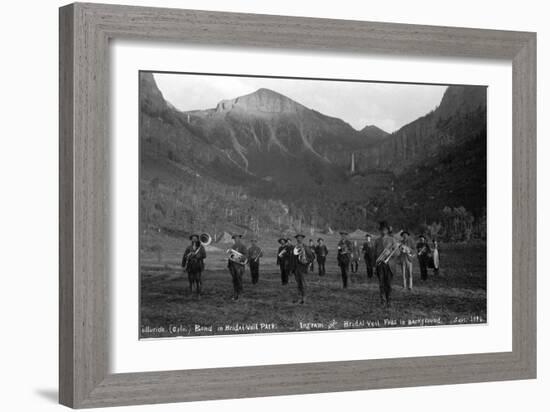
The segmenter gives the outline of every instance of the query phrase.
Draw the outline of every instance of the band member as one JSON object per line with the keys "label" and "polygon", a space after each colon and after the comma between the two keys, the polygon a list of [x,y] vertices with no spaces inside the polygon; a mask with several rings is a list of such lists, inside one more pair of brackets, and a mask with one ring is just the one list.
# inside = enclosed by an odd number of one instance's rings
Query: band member
{"label": "band member", "polygon": [[352,245],[348,238],[348,233],[344,231],[340,231],[341,239],[338,244],[338,249],[337,258],[338,266],[340,267],[343,286],[344,289],[347,288],[348,282],[348,274],[350,263],[351,257]]}
{"label": "band member", "polygon": [[181,265],[188,275],[189,287],[190,292],[193,293],[193,285],[195,285],[197,295],[200,299],[202,282],[202,272],[204,269],[204,260],[206,257],[205,249],[201,243],[198,235],[194,234],[189,237],[191,243],[185,250],[183,256]]}
{"label": "band member", "polygon": [[[239,296],[243,290],[243,276],[245,268],[245,262],[237,262],[228,258],[228,268],[232,278],[233,290],[233,295],[232,300],[238,300]],[[247,255],[247,250],[245,246],[241,241],[242,235],[238,234],[234,234],[232,237],[233,241],[232,249],[237,252],[246,257]]]}
{"label": "band member", "polygon": [[428,244],[424,235],[419,236],[419,241],[416,246],[421,275],[421,280],[424,281],[428,279],[428,273],[427,269],[429,264],[430,258],[430,248]]}
{"label": "band member", "polygon": [[277,253],[277,258],[276,262],[280,269],[281,279],[282,285],[288,284],[289,276],[290,256],[290,252],[288,242],[289,241],[285,238],[278,239],[279,247]]}
{"label": "band member", "polygon": [[309,265],[314,258],[313,252],[308,246],[303,243],[305,236],[301,234],[295,236],[296,240],[296,244],[291,253],[291,272],[294,274],[297,286],[299,296],[298,301],[301,305],[305,303],[305,296],[306,282],[305,277],[307,274]]}
{"label": "band member", "polygon": [[325,262],[326,264],[326,258],[328,254],[328,250],[324,242],[324,238],[319,238],[315,247],[314,251],[316,258],[318,266],[318,274],[320,278],[326,274]]}
{"label": "band member", "polygon": [[410,237],[410,235],[408,231],[405,230],[401,232],[401,240],[399,246],[399,254],[398,258],[401,265],[403,280],[403,287],[406,289],[411,290],[413,286],[413,264],[414,252],[415,246],[413,241]]}
{"label": "band member", "polygon": [[263,257],[263,252],[261,248],[257,244],[257,239],[252,239],[250,248],[248,250],[248,259],[251,277],[252,284],[257,284],[259,280],[260,258]]}
{"label": "band member", "polygon": [[369,279],[373,277],[373,270],[376,258],[374,250],[374,243],[370,234],[366,234],[366,240],[363,244],[362,249],[364,260],[366,265],[367,277]]}
{"label": "band member", "polygon": [[389,260],[397,249],[397,245],[390,233],[390,228],[387,222],[383,221],[379,223],[379,232],[380,236],[375,241],[376,270],[376,274],[379,282],[381,304],[389,306],[391,299],[391,283],[393,276],[393,274],[389,265]]}
{"label": "band member", "polygon": [[434,239],[433,244],[432,259],[433,263],[434,275],[439,275],[440,260],[439,259],[439,251],[438,246],[439,248],[438,241]]}
{"label": "band member", "polygon": [[[313,254],[314,253],[315,247],[312,239],[309,239],[309,243],[308,245]],[[315,256],[311,263],[309,267],[309,271],[312,272],[314,271],[314,268]]]}
{"label": "band member", "polygon": [[353,244],[350,257],[350,264],[351,272],[353,273],[357,273],[359,265],[360,255],[360,253],[357,245],[357,241],[353,241]]}

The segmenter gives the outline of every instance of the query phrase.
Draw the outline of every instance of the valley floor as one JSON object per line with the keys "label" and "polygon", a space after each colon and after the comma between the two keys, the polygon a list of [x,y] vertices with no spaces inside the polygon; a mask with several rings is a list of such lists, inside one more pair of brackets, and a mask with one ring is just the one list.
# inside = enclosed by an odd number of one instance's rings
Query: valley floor
{"label": "valley floor", "polygon": [[485,246],[447,245],[442,254],[442,268],[439,276],[434,276],[432,269],[426,282],[421,282],[417,261],[414,270],[414,287],[411,292],[404,289],[400,271],[394,266],[393,301],[390,308],[381,307],[376,276],[371,279],[366,278],[364,262],[360,265],[358,274],[352,275],[352,282],[347,290],[342,289],[340,275],[334,262],[335,258],[329,256],[328,274],[320,279],[315,272],[309,273],[307,279],[307,300],[303,306],[293,303],[297,296],[296,285],[292,276],[288,285],[282,287],[279,274],[272,258],[268,258],[263,266],[258,285],[251,285],[249,271],[245,275],[243,296],[236,302],[231,301],[232,287],[230,275],[223,267],[223,252],[210,254],[212,262],[203,275],[203,293],[200,300],[189,292],[187,278],[177,264],[156,265],[152,263],[142,265],[141,290],[141,338],[174,336],[277,332],[358,328],[451,325],[486,322],[486,275]]}

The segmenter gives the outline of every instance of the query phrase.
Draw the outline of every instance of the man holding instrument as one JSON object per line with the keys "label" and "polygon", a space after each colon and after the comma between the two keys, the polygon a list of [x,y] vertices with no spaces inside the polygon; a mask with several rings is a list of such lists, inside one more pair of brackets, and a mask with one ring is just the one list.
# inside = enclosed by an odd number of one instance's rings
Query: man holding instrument
{"label": "man holding instrument", "polygon": [[277,255],[276,264],[280,267],[281,281],[282,285],[287,285],[289,278],[290,253],[288,242],[286,238],[282,237],[278,239],[279,247],[277,251]]}
{"label": "man holding instrument", "polygon": [[296,242],[296,246],[294,246],[291,253],[290,268],[291,272],[294,274],[297,286],[299,296],[297,301],[300,305],[305,303],[306,276],[308,272],[308,268],[314,258],[313,251],[303,243],[305,237],[302,233],[295,236]]}
{"label": "man holding instrument", "polygon": [[380,295],[381,303],[387,307],[390,306],[391,294],[391,285],[393,274],[389,265],[389,261],[398,249],[397,243],[390,233],[390,227],[386,221],[379,222],[379,232],[380,236],[375,240],[375,256],[377,256],[376,263],[376,273],[379,283]]}
{"label": "man holding instrument", "polygon": [[228,260],[228,268],[232,278],[233,290],[233,295],[232,300],[236,301],[243,290],[243,283],[242,283],[247,257],[247,250],[245,246],[241,241],[242,234],[234,234],[232,237],[234,243],[232,247],[229,251],[230,256]]}
{"label": "man holding instrument", "polygon": [[189,238],[191,243],[185,250],[183,256],[181,265],[188,275],[189,287],[190,292],[193,293],[193,285],[196,289],[197,297],[200,298],[201,292],[202,281],[201,279],[204,268],[204,260],[206,257],[205,247],[200,243],[199,235],[193,233]]}
{"label": "man holding instrument", "polygon": [[421,276],[421,281],[426,281],[428,277],[428,267],[431,254],[430,248],[428,244],[424,235],[419,236],[419,241],[416,246],[417,251],[417,255],[420,268]]}
{"label": "man holding instrument", "polygon": [[337,246],[337,262],[339,267],[341,271],[342,283],[344,289],[346,289],[348,285],[348,274],[350,266],[351,259],[352,245],[348,238],[348,234],[345,230],[340,232],[341,238]]}
{"label": "man holding instrument", "polygon": [[373,270],[376,258],[374,250],[374,243],[370,234],[366,234],[366,240],[363,244],[362,248],[364,259],[366,266],[367,278],[369,279],[373,278],[374,270]]}
{"label": "man holding instrument", "polygon": [[257,284],[259,280],[260,258],[263,257],[263,252],[261,248],[257,244],[257,239],[253,238],[251,241],[251,245],[248,251],[249,266],[251,275],[252,284]]}

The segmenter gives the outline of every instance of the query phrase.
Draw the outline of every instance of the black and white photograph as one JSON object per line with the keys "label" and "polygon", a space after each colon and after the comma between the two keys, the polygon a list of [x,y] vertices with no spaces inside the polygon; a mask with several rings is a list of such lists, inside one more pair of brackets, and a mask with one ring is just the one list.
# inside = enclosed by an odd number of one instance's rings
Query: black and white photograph
{"label": "black and white photograph", "polygon": [[150,338],[325,331],[376,328],[456,326],[487,323],[487,86],[380,82],[360,79],[321,79],[219,74],[139,71],[139,225],[140,339]]}

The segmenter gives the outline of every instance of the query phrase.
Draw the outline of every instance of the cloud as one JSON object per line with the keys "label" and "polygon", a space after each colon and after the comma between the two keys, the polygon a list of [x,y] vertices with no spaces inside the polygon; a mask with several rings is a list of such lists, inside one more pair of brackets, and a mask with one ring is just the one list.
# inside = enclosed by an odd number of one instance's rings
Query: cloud
{"label": "cloud", "polygon": [[392,132],[434,109],[441,101],[446,85],[429,85],[316,80],[259,78],[216,75],[202,75],[154,73],[158,86],[165,98],[181,111],[212,108],[221,100],[229,99],[251,93],[262,87],[274,90],[310,108],[327,115],[340,118],[359,130],[368,125],[375,125],[387,131]]}

